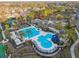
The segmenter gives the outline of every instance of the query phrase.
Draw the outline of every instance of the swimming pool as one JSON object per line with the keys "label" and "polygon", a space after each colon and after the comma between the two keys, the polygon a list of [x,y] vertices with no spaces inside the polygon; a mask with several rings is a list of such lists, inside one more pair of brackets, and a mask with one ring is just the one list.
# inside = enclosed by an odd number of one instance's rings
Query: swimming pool
{"label": "swimming pool", "polygon": [[55,33],[45,32],[41,30],[38,30],[36,27],[32,26],[31,27],[20,29],[22,30],[18,30],[24,33],[23,36],[25,39],[26,40],[32,40],[32,41],[37,48],[38,49],[42,51],[43,52],[50,52],[48,51],[52,52],[56,50],[57,49],[57,45],[53,43],[51,39],[54,34]]}
{"label": "swimming pool", "polygon": [[20,31],[23,32],[23,37],[29,39],[36,36],[37,34],[38,36],[40,32],[34,27],[28,27],[30,28],[25,28]]}
{"label": "swimming pool", "polygon": [[[38,40],[43,48],[49,48],[53,45],[52,44],[50,41],[52,37],[52,34],[47,34],[46,36],[42,36],[42,35],[38,37]],[[49,40],[48,41],[48,39],[49,39]]]}

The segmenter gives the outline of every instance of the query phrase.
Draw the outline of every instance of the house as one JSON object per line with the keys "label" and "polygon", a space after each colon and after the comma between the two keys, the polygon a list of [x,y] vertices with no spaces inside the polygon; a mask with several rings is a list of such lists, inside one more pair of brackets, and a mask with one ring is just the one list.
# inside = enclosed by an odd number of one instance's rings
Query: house
{"label": "house", "polygon": [[11,39],[8,41],[10,41],[14,48],[18,48],[23,46],[21,41],[18,35],[14,32],[10,32],[11,36],[10,35]]}

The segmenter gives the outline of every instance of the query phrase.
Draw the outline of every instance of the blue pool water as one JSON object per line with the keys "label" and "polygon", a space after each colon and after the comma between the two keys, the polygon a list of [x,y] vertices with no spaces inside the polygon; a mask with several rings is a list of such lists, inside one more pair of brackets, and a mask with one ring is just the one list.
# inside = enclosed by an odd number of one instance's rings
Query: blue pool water
{"label": "blue pool water", "polygon": [[[37,42],[38,40],[43,48],[48,48],[52,47],[52,43],[47,39],[50,39],[51,41],[52,35],[51,33],[47,33],[46,36],[41,35],[39,36],[38,37]],[[28,39],[34,37],[35,37],[35,36],[40,34],[40,30],[39,32],[35,27],[29,27],[31,28],[26,28],[21,30],[24,34],[23,33],[23,37],[28,38]]]}
{"label": "blue pool water", "polygon": [[24,34],[22,35],[26,38],[31,38],[39,34],[39,31],[35,30],[37,29],[33,27],[31,28],[27,28],[23,30],[21,30]]}
{"label": "blue pool water", "polygon": [[52,34],[48,34],[45,36],[39,36],[38,39],[39,43],[40,42],[42,47],[45,48],[49,48],[53,45],[52,44],[49,40],[46,40],[50,38],[51,39],[52,38]]}

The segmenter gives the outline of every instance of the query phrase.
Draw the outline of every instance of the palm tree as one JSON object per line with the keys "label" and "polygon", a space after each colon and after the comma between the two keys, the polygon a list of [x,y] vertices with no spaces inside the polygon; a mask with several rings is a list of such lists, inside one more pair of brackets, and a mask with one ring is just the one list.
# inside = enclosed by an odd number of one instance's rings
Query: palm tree
{"label": "palm tree", "polygon": [[31,22],[31,18],[32,17],[28,16],[26,18],[28,24],[32,23]]}
{"label": "palm tree", "polygon": [[5,30],[5,32],[4,32],[7,39],[8,37],[10,40],[10,34],[9,30]]}

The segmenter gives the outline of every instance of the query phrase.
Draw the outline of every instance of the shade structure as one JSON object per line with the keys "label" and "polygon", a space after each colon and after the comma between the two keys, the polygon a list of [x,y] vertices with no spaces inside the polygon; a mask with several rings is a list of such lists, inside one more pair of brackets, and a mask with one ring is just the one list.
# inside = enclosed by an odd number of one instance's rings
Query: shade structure
{"label": "shade structure", "polygon": [[53,36],[52,34],[52,39],[51,40],[55,43],[61,42],[60,41],[57,35],[55,33]]}

